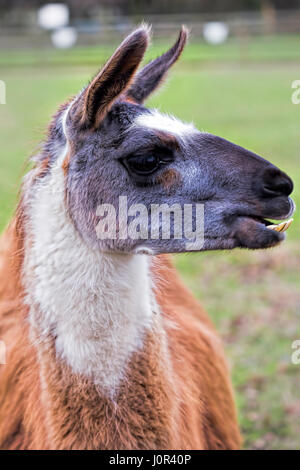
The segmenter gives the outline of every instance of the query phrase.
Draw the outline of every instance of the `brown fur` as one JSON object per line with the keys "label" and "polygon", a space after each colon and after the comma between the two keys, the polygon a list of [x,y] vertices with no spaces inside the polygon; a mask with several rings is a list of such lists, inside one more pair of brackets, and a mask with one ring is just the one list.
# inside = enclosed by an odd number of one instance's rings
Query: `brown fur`
{"label": "brown fur", "polygon": [[69,168],[70,160],[71,156],[71,152],[69,151],[64,159],[62,166],[62,167],[65,177],[67,177]]}
{"label": "brown fur", "polygon": [[162,173],[161,173],[157,179],[158,183],[160,183],[166,191],[168,194],[180,184],[181,180],[181,176],[179,172],[173,169],[167,169]]}
{"label": "brown fur", "polygon": [[50,156],[46,156],[42,161],[39,166],[39,170],[36,175],[36,179],[41,178],[46,174],[49,169],[50,165]]}
{"label": "brown fur", "polygon": [[20,277],[23,249],[22,210],[15,221],[11,224],[0,240],[0,339],[6,342],[7,350],[7,365],[0,365],[0,449],[235,449],[241,445],[228,371],[220,341],[208,317],[181,282],[168,257],[162,256],[154,258],[153,274],[157,285],[156,295],[162,314],[155,317],[156,333],[148,336],[142,352],[135,353],[128,367],[127,378],[122,384],[115,402],[104,397],[88,379],[74,375],[67,365],[56,359],[52,337],[45,343],[36,342],[36,332],[30,335],[27,320],[28,311],[24,304]]}
{"label": "brown fur", "polygon": [[165,132],[161,131],[155,130],[155,134],[161,141],[164,145],[171,148],[172,149],[179,150],[180,147],[178,142],[175,136]]}

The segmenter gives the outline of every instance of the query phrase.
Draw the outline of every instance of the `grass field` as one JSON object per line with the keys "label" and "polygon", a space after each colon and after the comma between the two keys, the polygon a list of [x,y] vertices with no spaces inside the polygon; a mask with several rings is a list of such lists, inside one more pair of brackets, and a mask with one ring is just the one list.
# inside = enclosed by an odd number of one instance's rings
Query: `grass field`
{"label": "grass field", "polygon": [[[292,342],[300,337],[300,248],[298,242],[300,234],[300,219],[296,215],[286,243],[272,250],[261,252],[238,251],[179,255],[175,259],[184,279],[205,307],[222,335],[232,370],[245,448],[260,449],[300,449],[300,366],[291,364]],[[199,128],[222,136],[250,149],[275,163],[291,175],[295,183],[294,200],[300,205],[299,131],[300,107],[291,103],[291,81],[300,78],[300,37],[256,39],[242,46],[232,40],[226,45],[214,48],[200,44],[191,44],[181,63],[174,68],[172,78],[160,93],[148,103],[188,121],[192,120]],[[40,140],[51,115],[65,98],[77,92],[86,82],[111,50],[110,48],[89,48],[68,52],[26,51],[0,52],[0,79],[7,83],[7,105],[0,105],[0,130],[1,142],[0,165],[0,229],[4,228],[13,210],[25,160]],[[154,56],[165,47],[158,44],[148,56]]]}

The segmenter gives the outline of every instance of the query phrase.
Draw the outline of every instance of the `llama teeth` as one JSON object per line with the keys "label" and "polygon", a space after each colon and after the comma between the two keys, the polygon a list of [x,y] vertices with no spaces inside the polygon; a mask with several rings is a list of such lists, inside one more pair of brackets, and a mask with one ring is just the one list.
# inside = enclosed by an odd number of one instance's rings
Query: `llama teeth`
{"label": "llama teeth", "polygon": [[279,232],[284,232],[289,228],[293,221],[293,219],[289,219],[288,221],[280,223],[281,224],[275,225],[271,225],[267,226],[268,229],[273,230]]}

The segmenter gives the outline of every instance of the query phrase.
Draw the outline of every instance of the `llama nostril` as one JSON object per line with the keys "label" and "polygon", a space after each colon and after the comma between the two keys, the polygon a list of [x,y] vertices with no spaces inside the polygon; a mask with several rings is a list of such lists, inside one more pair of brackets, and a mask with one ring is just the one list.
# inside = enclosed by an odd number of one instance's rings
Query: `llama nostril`
{"label": "llama nostril", "polygon": [[291,179],[283,172],[276,168],[269,168],[263,173],[262,189],[264,194],[271,197],[280,196],[289,196],[293,190],[293,183]]}

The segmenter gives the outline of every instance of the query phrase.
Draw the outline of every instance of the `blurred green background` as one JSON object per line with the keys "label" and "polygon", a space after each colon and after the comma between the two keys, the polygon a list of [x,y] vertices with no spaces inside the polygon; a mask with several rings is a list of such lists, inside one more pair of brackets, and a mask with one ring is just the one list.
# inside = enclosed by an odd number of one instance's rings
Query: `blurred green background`
{"label": "blurred green background", "polygon": [[[299,245],[300,221],[296,214],[285,243],[273,250],[252,252],[242,251],[187,254],[174,257],[183,278],[209,313],[222,337],[231,366],[245,448],[254,449],[300,449],[300,366],[291,364],[292,342],[300,337],[300,298],[299,281],[300,249]],[[299,128],[300,105],[292,104],[292,82],[300,77],[300,34],[283,34],[250,35],[246,38],[230,37],[224,44],[216,46],[208,45],[200,37],[193,38],[160,94],[151,99],[148,104],[188,121],[193,121],[199,128],[221,136],[248,148],[270,160],[290,175],[295,182],[294,201],[300,205]],[[69,50],[56,50],[52,48],[0,48],[0,79],[6,82],[6,105],[0,105],[0,229],[4,228],[12,215],[26,160],[42,138],[50,117],[62,101],[82,88],[113,50],[113,44],[97,45],[81,45]],[[153,39],[154,44],[147,54],[146,61],[166,49],[175,38],[175,32],[171,31],[163,38]]]}

